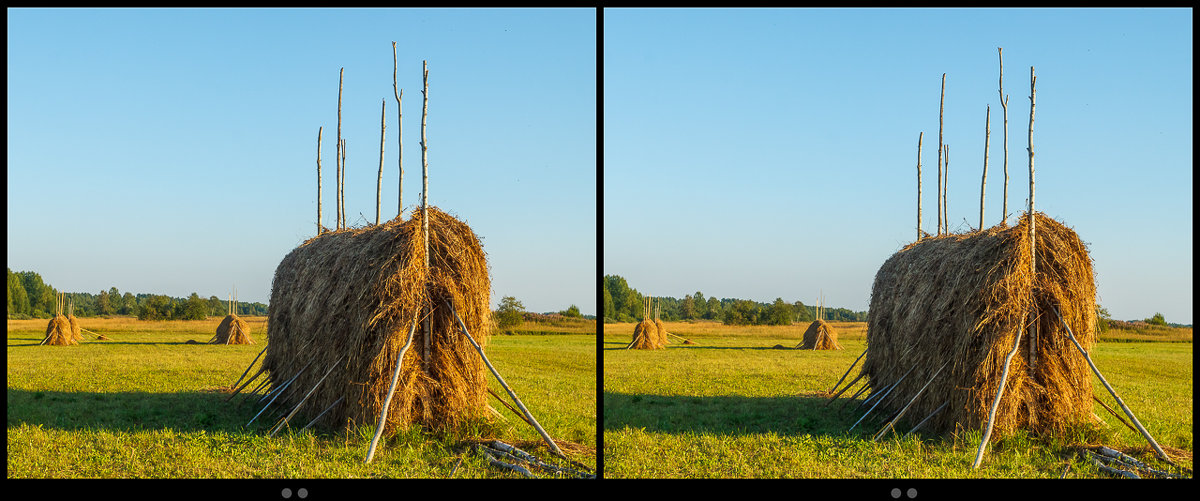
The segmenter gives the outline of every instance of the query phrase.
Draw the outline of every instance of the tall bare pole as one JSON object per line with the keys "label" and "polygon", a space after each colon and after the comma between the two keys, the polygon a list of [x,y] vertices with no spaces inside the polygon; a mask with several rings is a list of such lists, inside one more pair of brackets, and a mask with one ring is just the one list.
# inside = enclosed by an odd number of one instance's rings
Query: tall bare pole
{"label": "tall bare pole", "polygon": [[317,212],[317,235],[322,234],[322,195],[321,172],[321,142],[323,127],[319,127],[317,151],[317,179],[318,189]]}
{"label": "tall bare pole", "polygon": [[1004,132],[1003,146],[1004,154],[1004,159],[1003,163],[1004,171],[1004,180],[1002,214],[1002,222],[1006,222],[1008,213],[1007,210],[1007,190],[1009,178],[1008,173],[1008,154],[1007,131],[1007,110],[1008,96],[1004,95],[1002,84],[1003,75],[1002,52],[1002,48],[998,48],[998,52],[1000,63],[999,90],[1001,104],[1003,108]]}
{"label": "tall bare pole", "polygon": [[949,161],[949,145],[943,145],[944,153],[944,161],[943,186],[941,191],[942,195],[943,221],[944,226],[943,231],[944,234],[949,234],[948,198],[948,176],[950,159]]}
{"label": "tall bare pole", "polygon": [[340,211],[342,219],[341,226],[343,229],[347,227],[347,215],[345,207],[344,182],[344,178],[347,170],[346,166],[347,146],[348,140],[343,138],[341,142],[341,161],[342,165],[341,174],[338,185],[338,190],[340,194]]}
{"label": "tall bare pole", "polygon": [[336,184],[337,188],[337,229],[341,229],[343,220],[342,207],[342,191],[341,187],[343,166],[342,161],[343,156],[342,153],[343,144],[341,131],[342,113],[342,97],[343,83],[344,67],[339,70],[338,116],[337,135],[337,142],[338,154],[337,152],[338,163]]}
{"label": "tall bare pole", "polygon": [[984,155],[983,172],[981,184],[980,211],[980,217],[979,230],[984,229],[985,198],[988,156],[990,137],[990,105],[988,105],[985,120],[985,148]]}
{"label": "tall bare pole", "polygon": [[918,200],[917,201],[917,240],[919,241],[922,236],[921,224],[922,212],[921,176],[921,148],[923,137],[923,132],[919,133],[918,148],[917,173]]}
{"label": "tall bare pole", "polygon": [[938,157],[938,235],[942,235],[944,209],[942,205],[942,189],[943,185],[942,180],[942,159],[943,137],[944,95],[946,74],[944,72],[942,77],[941,96],[939,114],[939,132]]}
{"label": "tall bare pole", "polygon": [[[1032,134],[1034,121],[1035,101],[1035,88],[1036,78],[1033,65],[1031,66],[1030,101],[1030,113],[1028,137],[1029,172],[1029,227],[1031,251],[1031,272],[1035,278],[1036,284],[1036,245],[1034,191],[1034,152],[1032,140]],[[1029,362],[1030,370],[1036,369],[1037,357],[1037,346],[1038,336],[1036,320],[1030,329],[1031,336],[1029,342]],[[1032,318],[1037,319],[1037,312],[1033,311]]]}
{"label": "tall bare pole", "polygon": [[[428,193],[428,174],[426,129],[428,105],[428,76],[427,61],[423,61],[423,101],[421,127],[422,172],[423,186],[421,198],[422,226],[424,246],[424,263],[428,274],[429,267],[429,221],[427,209]],[[428,373],[428,363],[431,353],[430,348],[431,328],[428,316],[424,320],[424,345],[425,355],[423,359],[426,365],[425,369]]]}
{"label": "tall bare pole", "polygon": [[381,124],[380,159],[377,182],[377,207],[375,224],[378,225],[380,221],[381,205],[381,196],[382,178],[384,159],[385,140],[386,120],[386,97],[382,101]]}
{"label": "tall bare pole", "polygon": [[394,96],[397,101],[397,110],[398,114],[397,127],[398,149],[398,169],[399,173],[398,188],[398,216],[402,216],[403,207],[402,196],[403,177],[402,154],[403,145],[402,126],[402,113],[401,100],[403,91],[398,89],[396,77],[397,66],[396,53],[396,41],[392,42],[393,49],[394,67],[393,76]]}

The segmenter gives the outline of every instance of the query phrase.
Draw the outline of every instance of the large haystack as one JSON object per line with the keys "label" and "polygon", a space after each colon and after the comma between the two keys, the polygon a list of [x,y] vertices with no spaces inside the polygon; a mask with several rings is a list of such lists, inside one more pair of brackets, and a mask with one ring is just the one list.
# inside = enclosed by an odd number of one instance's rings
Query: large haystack
{"label": "large haystack", "polygon": [[659,347],[665,348],[669,341],[668,336],[668,332],[664,322],[656,318],[654,322],[655,324],[656,341]]}
{"label": "large haystack", "polygon": [[799,349],[822,350],[838,350],[843,349],[837,341],[837,332],[831,325],[823,320],[819,319],[811,323],[803,335],[802,342],[795,348]]}
{"label": "large haystack", "polygon": [[992,433],[1002,436],[1022,428],[1038,433],[1055,433],[1091,419],[1092,387],[1088,364],[1068,338],[1052,308],[1057,308],[1086,350],[1094,343],[1095,291],[1091,259],[1077,233],[1041,213],[1037,213],[1037,277],[1030,272],[1031,250],[1027,215],[1014,227],[999,226],[973,233],[924,238],[889,257],[877,273],[872,292],[864,369],[873,391],[878,391],[910,372],[875,411],[885,415],[904,406],[945,362],[945,368],[905,414],[915,423],[945,403],[949,404],[923,427],[934,432],[981,429],[986,422],[1004,367],[1005,358],[1024,322],[1036,313],[1036,350],[1033,370],[1029,354],[1030,329],[1025,326],[1017,355],[1012,362]]}
{"label": "large haystack", "polygon": [[215,336],[208,342],[211,344],[254,344],[250,337],[250,331],[247,323],[234,314],[229,314],[221,321],[216,330]]}
{"label": "large haystack", "polygon": [[77,342],[83,340],[81,324],[73,314],[68,314],[67,317],[72,340],[77,344]]}
{"label": "large haystack", "polygon": [[636,325],[632,341],[630,347],[634,349],[656,349],[661,348],[658,341],[658,330],[656,324],[648,319],[644,319]]}
{"label": "large haystack", "polygon": [[71,324],[66,316],[60,314],[50,318],[42,344],[59,346],[76,345],[79,344],[74,337]]}
{"label": "large haystack", "polygon": [[417,315],[432,308],[428,375],[423,368],[426,335],[419,325],[402,363],[402,371],[387,414],[386,430],[408,427],[411,422],[437,428],[487,414],[485,366],[478,353],[461,333],[457,321],[445,304],[449,299],[475,340],[483,345],[490,334],[490,282],[485,254],[476,235],[466,224],[430,206],[428,271],[426,267],[419,208],[406,222],[398,218],[384,224],[324,233],[305,242],[282,259],[274,275],[268,323],[268,344],[263,364],[270,374],[272,388],[282,385],[300,373],[276,402],[282,408],[293,408],[328,371],[328,377],[301,408],[300,415],[312,418],[343,397],[320,422],[325,425],[350,428],[361,425],[376,425],[398,357]]}

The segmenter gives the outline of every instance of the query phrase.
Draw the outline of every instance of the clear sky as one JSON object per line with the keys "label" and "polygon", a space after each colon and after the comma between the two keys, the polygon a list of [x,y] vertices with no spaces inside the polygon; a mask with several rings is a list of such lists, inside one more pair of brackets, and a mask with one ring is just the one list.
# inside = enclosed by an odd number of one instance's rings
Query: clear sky
{"label": "clear sky", "polygon": [[934,231],[939,100],[942,74],[946,74],[944,142],[950,146],[948,202],[951,231],[962,232],[978,226],[987,105],[992,107],[985,226],[1000,223],[1003,198],[1003,113],[999,104],[997,47],[1003,47],[1004,91],[1008,96],[1009,214],[1024,212],[1029,191],[1028,154],[1030,66],[1037,68],[1034,132],[1036,209],[1068,224],[1088,243],[1095,267],[1099,301],[1116,319],[1144,319],[1160,311],[1169,322],[1192,323],[1193,159],[1192,10],[935,9],[703,10],[606,9],[604,13],[604,272],[621,275],[644,294],[681,297],[699,290],[707,296],[814,302],[822,290],[829,306],[867,310],[873,276],[885,259],[915,239],[917,141],[923,131],[923,229]]}
{"label": "clear sky", "polygon": [[316,136],[323,125],[324,224],[334,226],[334,180],[339,68],[345,68],[341,133],[347,141],[346,207],[352,227],[374,222],[382,100],[388,101],[382,200],[384,220],[397,215],[397,128],[391,41],[397,41],[398,84],[403,90],[404,202],[408,212],[418,203],[421,183],[420,137],[422,60],[429,61],[429,202],[465,220],[482,240],[491,267],[494,307],[502,296],[515,296],[531,312],[559,311],[574,303],[586,314],[596,314],[597,59],[595,10],[232,9],[210,10],[148,9],[7,9],[8,128],[7,265],[15,271],[35,271],[58,290],[95,293],[114,286],[124,292],[225,297],[235,285],[240,300],[268,302],[274,269],[289,251],[316,233]]}

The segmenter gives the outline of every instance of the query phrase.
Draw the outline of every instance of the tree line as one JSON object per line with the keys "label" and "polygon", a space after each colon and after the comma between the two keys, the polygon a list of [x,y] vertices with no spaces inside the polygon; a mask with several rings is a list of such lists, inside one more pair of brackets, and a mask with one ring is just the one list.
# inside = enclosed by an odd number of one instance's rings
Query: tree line
{"label": "tree line", "polygon": [[[779,297],[770,303],[734,298],[717,298],[713,296],[706,297],[700,290],[681,299],[672,297],[654,297],[659,310],[659,318],[665,321],[697,319],[717,320],[729,325],[786,325],[802,322],[810,322],[816,318],[816,307],[806,305],[799,300],[789,303]],[[633,322],[644,318],[644,294],[629,286],[625,278],[615,275],[605,275],[602,284],[603,317],[605,322]],[[866,321],[867,311],[857,312],[843,308],[824,308],[825,321]]]}
{"label": "tree line", "polygon": [[[83,292],[67,293],[68,302],[73,303],[73,315],[80,317],[123,315],[136,317],[141,320],[183,320],[204,319],[210,316],[224,316],[227,312],[227,301],[216,296],[204,299],[194,292],[186,299],[157,294],[121,292],[115,286],[95,294]],[[60,291],[45,282],[39,274],[30,271],[14,272],[8,268],[7,277],[8,319],[49,318],[54,314],[56,298]],[[267,305],[259,302],[236,302],[235,311],[237,315],[266,316]]]}

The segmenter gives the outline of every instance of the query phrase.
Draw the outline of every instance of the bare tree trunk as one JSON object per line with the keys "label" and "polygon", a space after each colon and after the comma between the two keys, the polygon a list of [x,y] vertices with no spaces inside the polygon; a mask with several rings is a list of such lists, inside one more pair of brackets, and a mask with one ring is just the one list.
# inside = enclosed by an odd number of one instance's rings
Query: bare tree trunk
{"label": "bare tree trunk", "polygon": [[381,123],[380,160],[377,181],[377,206],[375,223],[377,226],[380,222],[381,204],[381,197],[382,177],[384,161],[385,140],[386,120],[386,97],[382,100]]}
{"label": "bare tree trunk", "polygon": [[396,59],[396,42],[392,41],[394,61],[393,81],[394,89],[394,95],[397,101],[397,110],[398,114],[397,127],[398,149],[398,169],[399,173],[398,186],[398,216],[402,216],[403,212],[402,190],[403,182],[402,151],[403,140],[402,137],[402,113],[401,100],[403,91],[398,89],[396,77],[397,62]]}
{"label": "bare tree trunk", "polygon": [[343,167],[342,160],[344,156],[342,153],[343,144],[341,132],[342,112],[342,98],[344,67],[339,70],[338,116],[337,135],[337,151],[338,165],[336,178],[337,196],[337,219],[336,228],[341,230],[343,218],[342,209],[342,191],[341,187],[342,179],[342,171]]}
{"label": "bare tree trunk", "polygon": [[922,209],[921,174],[921,148],[923,137],[923,132],[919,133],[918,148],[917,173],[918,189],[917,212],[917,240],[919,241],[922,237],[921,221],[922,217]]}
{"label": "bare tree trunk", "polygon": [[321,164],[321,140],[323,129],[324,128],[319,126],[317,156],[317,174],[318,188],[317,211],[317,235],[322,234],[322,214],[321,210],[322,206]]}
{"label": "bare tree trunk", "polygon": [[[1034,191],[1034,151],[1032,141],[1032,134],[1034,121],[1035,99],[1035,88],[1036,78],[1033,65],[1031,68],[1030,116],[1028,138],[1029,172],[1029,225],[1031,252],[1031,272],[1035,278],[1036,284],[1036,245]],[[1036,317],[1037,319],[1037,311],[1032,312],[1035,320],[1031,328],[1031,333],[1029,345],[1029,366],[1031,371],[1036,370],[1037,360],[1037,347],[1038,337]]]}
{"label": "bare tree trunk", "polygon": [[980,213],[980,217],[979,230],[983,230],[984,226],[985,202],[986,183],[988,159],[988,153],[990,141],[990,104],[987,108],[985,123],[985,147],[983,169],[983,174],[981,184]]}
{"label": "bare tree trunk", "polygon": [[944,98],[945,80],[946,74],[943,72],[942,83],[941,98],[939,112],[939,132],[938,155],[938,195],[937,199],[938,205],[938,225],[937,234],[941,236],[943,227],[943,216],[944,210],[942,204],[943,199],[941,194],[943,185],[942,180],[942,165],[943,137]]}
{"label": "bare tree trunk", "polygon": [[[428,194],[428,174],[426,129],[428,104],[428,78],[427,61],[423,61],[423,102],[421,126],[422,172],[423,185],[421,205],[422,211],[422,226],[424,246],[424,262],[427,272],[429,267],[429,221],[427,208]],[[427,316],[424,322],[424,332],[425,370],[428,374],[428,363],[431,353],[431,327]]]}
{"label": "bare tree trunk", "polygon": [[1004,135],[1003,143],[1004,157],[1003,165],[1004,169],[1004,180],[1002,214],[1002,222],[1006,222],[1008,213],[1007,210],[1007,188],[1009,179],[1008,172],[1007,120],[1007,109],[1008,97],[1003,94],[1002,80],[1003,76],[1002,53],[1002,48],[998,48],[998,53],[1000,61],[1000,68],[999,87],[1000,101],[1003,107]]}

